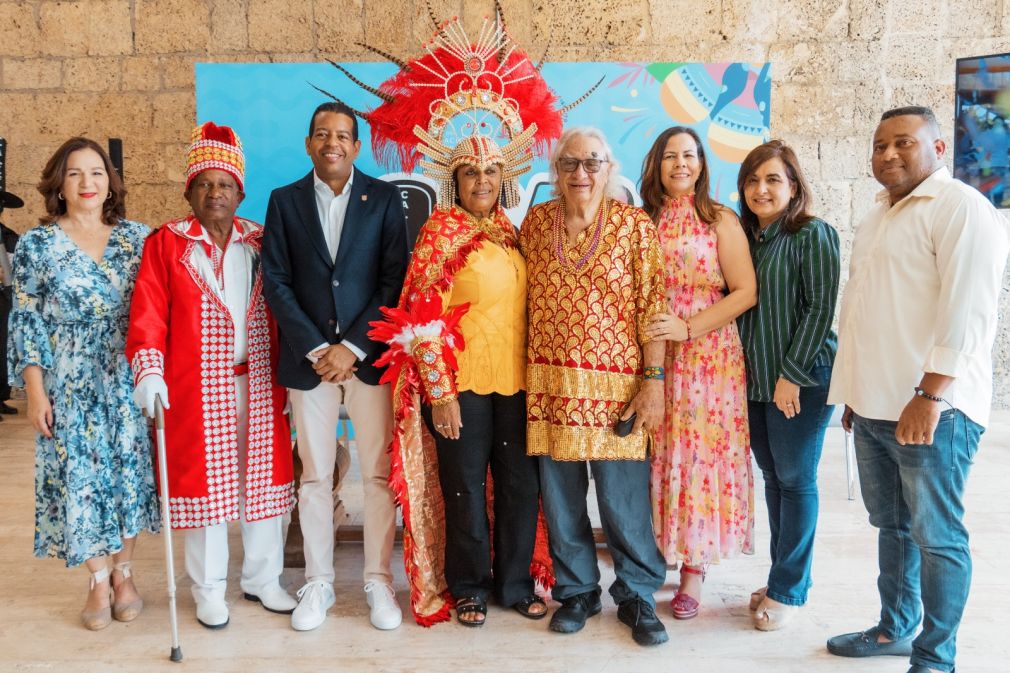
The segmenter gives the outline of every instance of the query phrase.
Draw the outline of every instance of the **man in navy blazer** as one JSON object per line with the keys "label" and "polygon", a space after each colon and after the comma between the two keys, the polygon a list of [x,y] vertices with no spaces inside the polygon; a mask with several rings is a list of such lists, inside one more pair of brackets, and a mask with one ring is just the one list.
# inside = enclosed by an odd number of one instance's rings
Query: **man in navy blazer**
{"label": "man in navy blazer", "polygon": [[389,385],[378,385],[382,371],[373,365],[385,346],[368,339],[369,322],[381,318],[379,306],[396,306],[405,273],[409,252],[402,201],[396,186],[367,176],[352,165],[360,150],[355,112],[341,103],[324,103],[313,112],[305,145],[314,170],[294,183],[274,190],[268,204],[262,253],[264,293],[277,322],[282,346],[278,368],[279,382],[288,388],[303,470],[299,492],[299,509],[306,564],[306,583],[298,593],[299,603],[291,617],[294,630],[311,630],[322,624],[334,598],[332,482],[336,456],[336,433],[341,402],[345,405],[354,427],[364,489],[364,581],[371,622],[378,629],[395,629],[403,619],[393,591],[390,563],[395,527],[395,502],[388,484],[392,413]]}

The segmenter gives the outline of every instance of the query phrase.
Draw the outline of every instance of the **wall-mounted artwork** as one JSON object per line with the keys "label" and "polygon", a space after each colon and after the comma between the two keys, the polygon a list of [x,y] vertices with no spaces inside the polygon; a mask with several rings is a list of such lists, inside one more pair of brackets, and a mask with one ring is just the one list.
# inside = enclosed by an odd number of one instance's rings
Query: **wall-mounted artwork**
{"label": "wall-mounted artwork", "polygon": [[[567,114],[566,127],[587,125],[599,127],[607,136],[621,165],[623,198],[639,205],[638,184],[642,162],[656,135],[671,125],[693,126],[706,144],[714,197],[737,210],[736,177],[739,165],[749,150],[769,138],[771,81],[769,64],[729,63],[559,63],[544,63],[542,75],[564,104],[576,100],[603,77],[602,84],[586,100]],[[369,111],[381,102],[328,63],[318,64],[196,64],[197,122],[211,120],[234,127],[242,139],[247,159],[247,196],[239,214],[262,222],[271,189],[303,177],[312,167],[304,147],[311,110],[329,99],[312,86],[331,92],[356,109]],[[400,183],[411,220],[423,223],[434,201],[435,183],[420,174],[403,174],[398,167],[382,165],[372,156],[368,125],[360,121],[362,149],[356,164],[364,172]],[[521,204],[508,214],[518,224],[529,206],[550,198],[547,161],[538,158],[529,172],[520,178]],[[346,62],[339,64],[363,83],[376,87],[397,70],[392,63]]]}
{"label": "wall-mounted artwork", "polygon": [[998,208],[1010,208],[1010,130],[1007,125],[1010,118],[1010,53],[958,59],[956,63],[956,113],[954,159],[955,176],[978,189]]}

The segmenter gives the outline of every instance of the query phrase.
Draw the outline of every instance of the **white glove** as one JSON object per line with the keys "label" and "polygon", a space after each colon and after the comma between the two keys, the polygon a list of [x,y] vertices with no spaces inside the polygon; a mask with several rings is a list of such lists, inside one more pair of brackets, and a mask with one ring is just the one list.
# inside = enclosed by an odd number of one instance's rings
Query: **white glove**
{"label": "white glove", "polygon": [[161,375],[152,373],[145,376],[138,382],[132,395],[134,401],[141,409],[148,418],[155,418],[155,397],[159,396],[165,409],[169,408],[168,394],[166,382]]}

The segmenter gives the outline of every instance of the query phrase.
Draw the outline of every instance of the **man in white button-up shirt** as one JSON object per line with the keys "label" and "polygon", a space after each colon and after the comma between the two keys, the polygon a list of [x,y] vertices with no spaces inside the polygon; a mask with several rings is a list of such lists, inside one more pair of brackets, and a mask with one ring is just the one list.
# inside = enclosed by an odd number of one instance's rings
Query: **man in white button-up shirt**
{"label": "man in white button-up shirt", "polygon": [[336,450],[336,430],[342,403],[353,422],[364,491],[364,587],[373,626],[387,631],[400,625],[402,614],[394,595],[390,565],[396,517],[394,495],[388,484],[393,416],[390,386],[378,384],[383,372],[373,365],[385,346],[368,339],[369,323],[382,318],[378,307],[396,305],[402,285],[408,254],[405,219],[399,192],[394,186],[358,171],[353,164],[360,148],[354,111],[338,103],[324,103],[312,114],[306,148],[314,169],[296,182],[274,190],[268,206],[263,251],[264,292],[278,324],[283,345],[277,378],[289,391],[303,469],[299,492],[299,521],[304,540],[306,583],[299,593],[299,605],[291,617],[294,630],[313,630],[324,622],[328,608],[334,604],[333,527],[333,478]]}
{"label": "man in white button-up shirt", "polygon": [[856,231],[840,319],[839,345],[828,402],[846,404],[843,424],[854,431],[862,493],[873,526],[879,529],[879,548],[881,615],[877,625],[865,631],[830,638],[827,650],[839,656],[911,655],[911,673],[954,670],[956,635],[970,586],[971,564],[962,498],[969,467],[988,419],[992,393],[992,350],[997,327],[997,302],[1010,244],[1010,225],[980,193],[951,177],[943,162],[945,146],[933,113],[928,108],[906,107],[885,112],[873,137],[872,174],[885,188]]}

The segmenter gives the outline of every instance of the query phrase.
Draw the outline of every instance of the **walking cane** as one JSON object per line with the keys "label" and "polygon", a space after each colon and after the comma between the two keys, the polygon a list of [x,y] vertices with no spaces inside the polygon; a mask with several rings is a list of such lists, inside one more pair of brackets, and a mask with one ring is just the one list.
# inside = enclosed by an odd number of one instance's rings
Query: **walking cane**
{"label": "walking cane", "polygon": [[164,424],[164,409],[160,396],[155,396],[155,422],[161,497],[161,506],[163,535],[165,543],[167,574],[167,586],[169,601],[169,611],[172,635],[172,644],[170,656],[170,660],[174,662],[182,662],[183,656],[179,642],[176,603],[176,593],[172,537],[167,470],[166,447]]}

